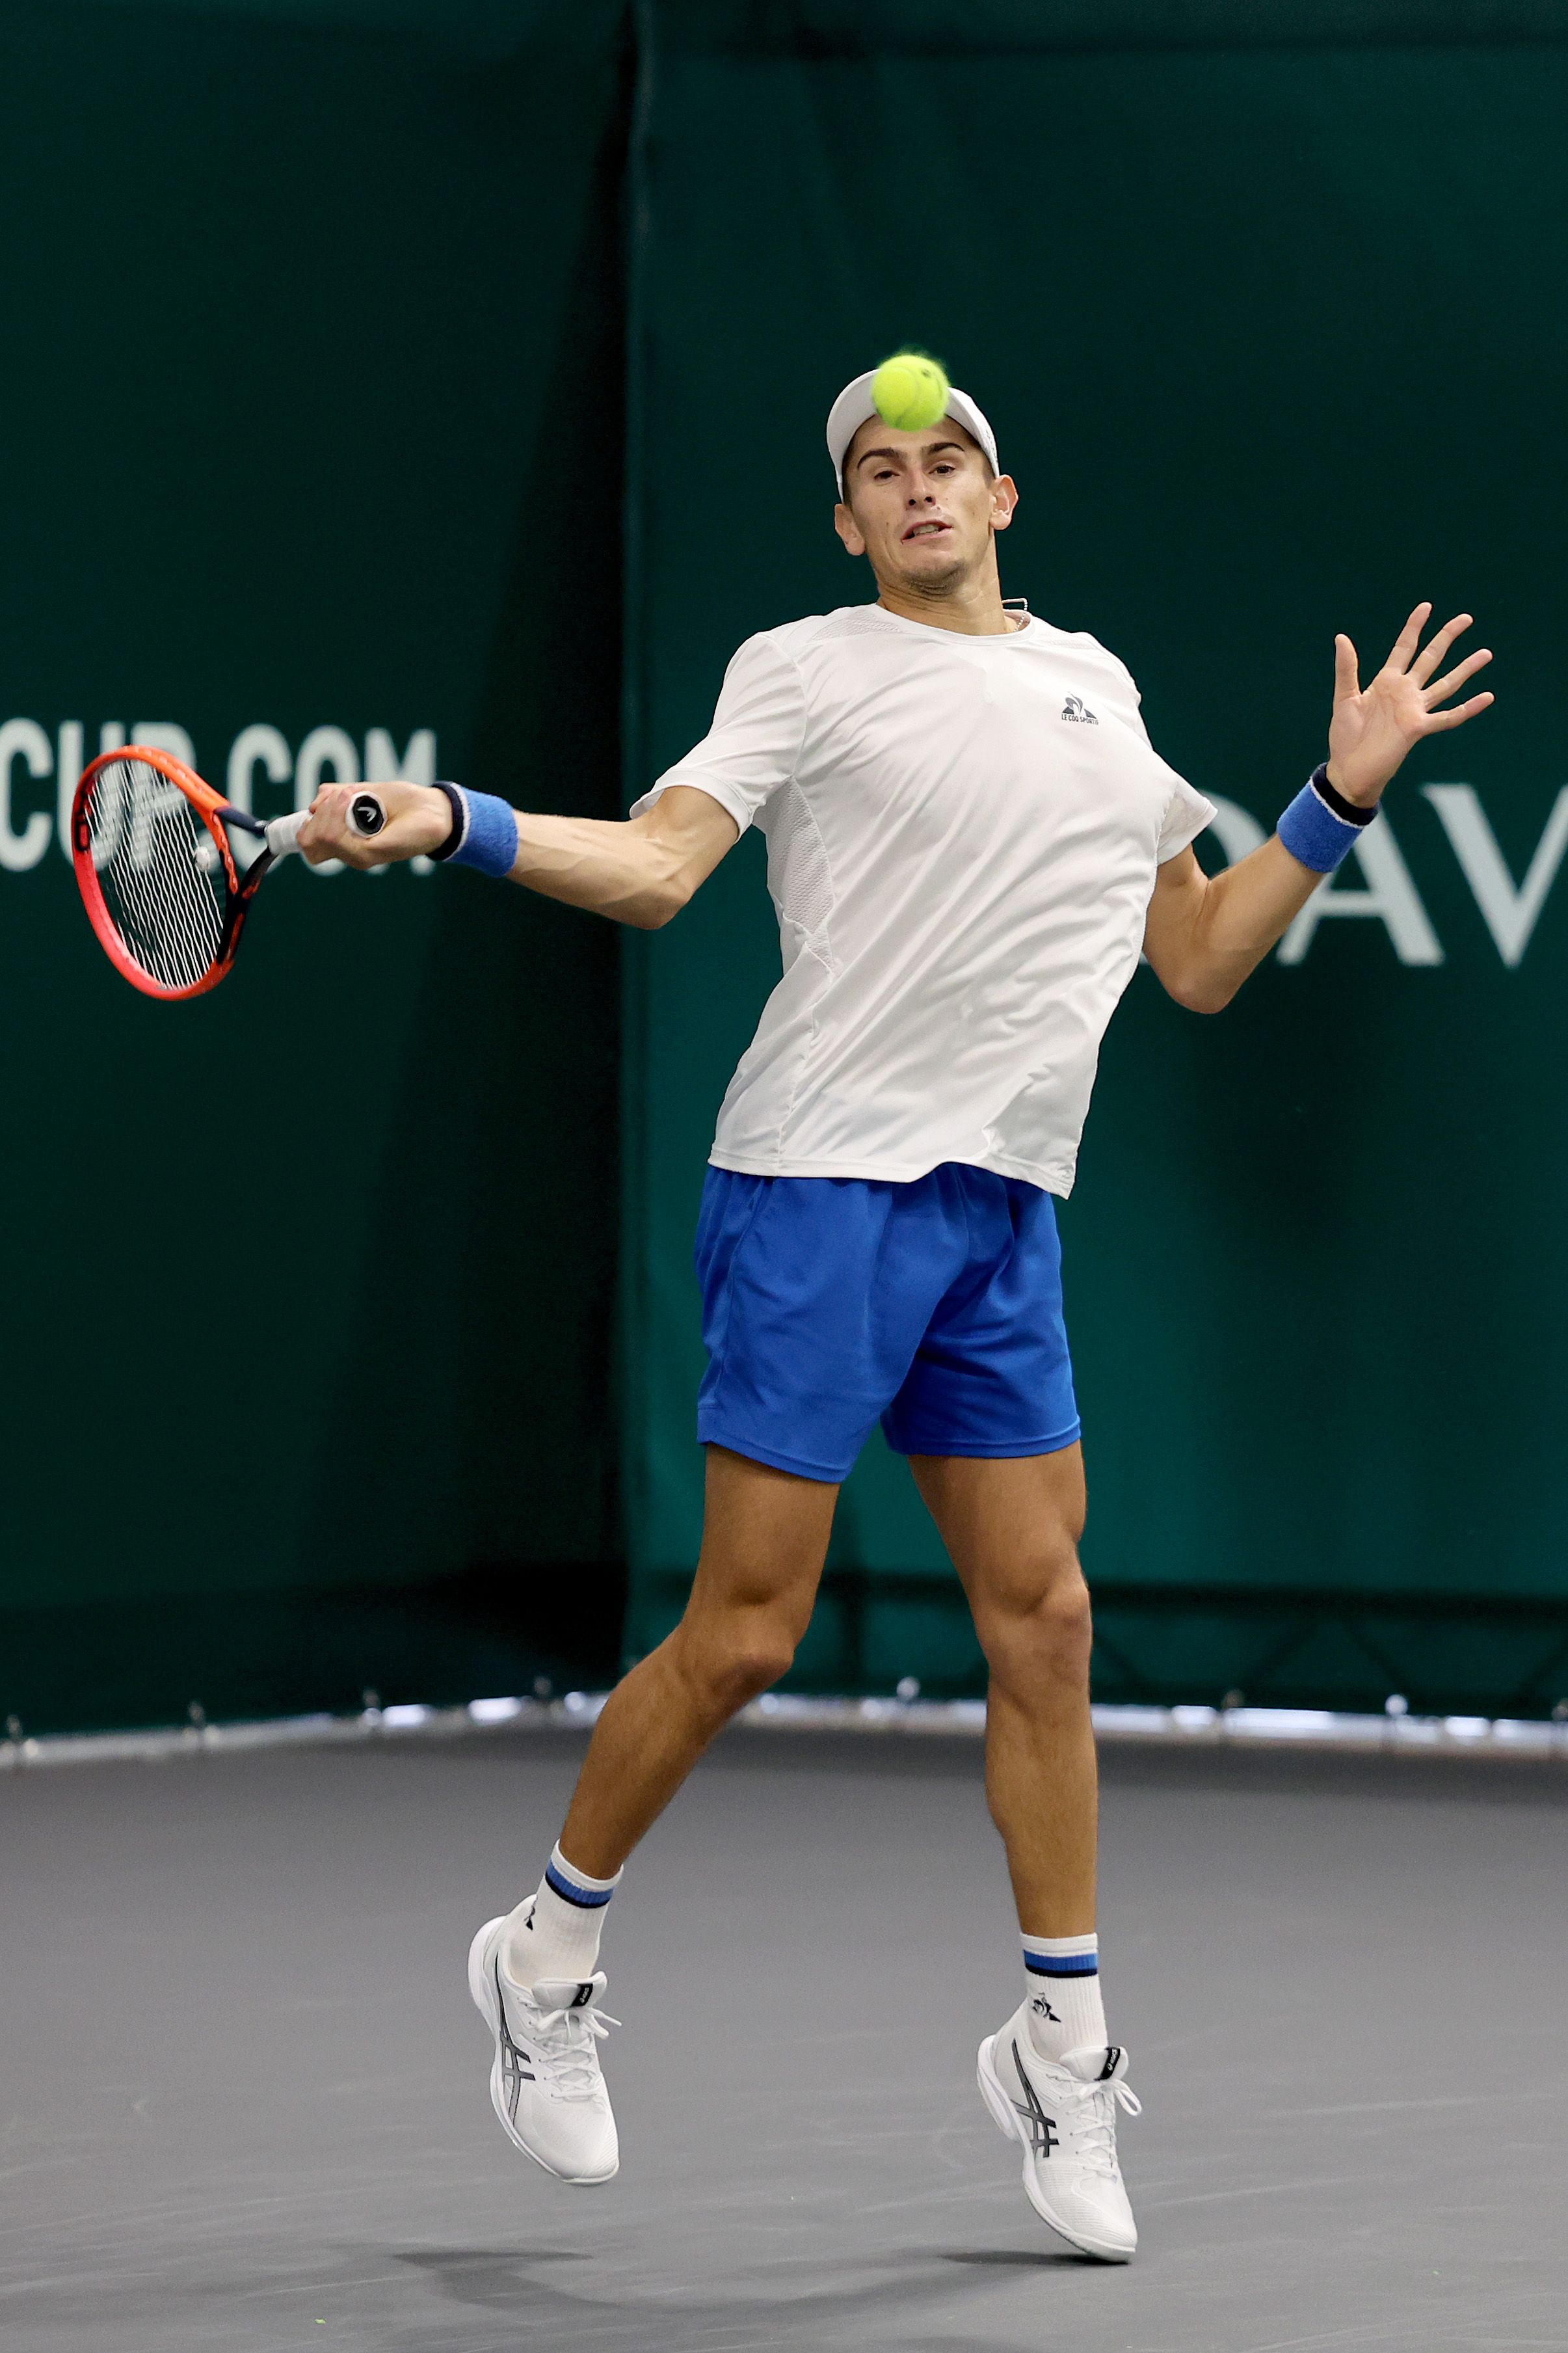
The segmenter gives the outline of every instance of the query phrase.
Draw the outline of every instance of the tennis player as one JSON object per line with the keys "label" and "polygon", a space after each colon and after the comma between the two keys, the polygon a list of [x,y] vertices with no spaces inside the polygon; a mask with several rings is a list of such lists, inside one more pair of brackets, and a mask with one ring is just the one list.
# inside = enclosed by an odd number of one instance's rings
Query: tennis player
{"label": "tennis player", "polygon": [[979,406],[955,388],[944,421],[922,433],[889,429],[873,409],[869,373],[845,387],[826,421],[839,540],[871,568],[877,598],[752,637],[730,663],[710,733],[616,824],[533,815],[454,786],[384,786],[389,826],[368,845],[346,827],[347,786],[324,788],[301,848],[360,866],[425,851],[646,929],[673,918],[749,826],[765,836],[784,968],[721,1108],[695,1242],[708,1358],[697,1414],[707,1464],[704,1538],[684,1619],[609,1696],[541,1884],[474,1936],[468,1983],[494,2039],[491,2100],[512,2143],[564,2182],[601,2183],[617,2171],[617,2134],[600,2066],[600,1934],[628,1856],[725,1722],[784,1673],[812,1611],[839,1488],[876,1422],[904,1456],[961,1577],[990,1670],[985,1790],[1005,1852],[1023,1946],[1019,2006],[978,2051],[979,2086],[994,2120],[1022,2149],[1025,2190],[1047,2224],[1092,2257],[1127,2261],[1137,2237],[1115,2150],[1117,2111],[1138,2112],[1103,2011],[1096,1928],[1096,1764],[1089,1714],[1090,1607],[1078,1556],[1086,1491],[1062,1301],[1055,1199],[1068,1195],[1102,1033],[1143,952],[1166,991],[1194,1012],[1220,1010],[1358,838],[1411,745],[1483,710],[1490,694],[1451,700],[1490,657],[1480,650],[1443,669],[1468,615],[1420,643],[1431,607],[1417,606],[1379,673],[1363,689],[1350,640],[1339,637],[1328,755],[1257,851],[1210,880],[1191,847],[1214,810],[1152,747],[1127,668],[1087,633],[1059,629],[1002,599],[996,550],[1018,499]]}

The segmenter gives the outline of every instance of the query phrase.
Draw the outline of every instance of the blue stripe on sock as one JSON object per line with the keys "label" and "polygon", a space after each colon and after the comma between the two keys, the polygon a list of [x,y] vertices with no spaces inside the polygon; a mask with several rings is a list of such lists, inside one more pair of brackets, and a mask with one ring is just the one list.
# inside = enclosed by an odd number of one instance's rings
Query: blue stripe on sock
{"label": "blue stripe on sock", "polygon": [[595,1890],[584,1888],[564,1877],[552,1861],[546,1863],[544,1878],[551,1889],[565,1900],[582,1908],[599,1908],[608,1904],[614,1889]]}
{"label": "blue stripe on sock", "polygon": [[1098,1975],[1098,1957],[1094,1954],[1058,1956],[1042,1956],[1026,1950],[1024,1957],[1026,1968],[1030,1973],[1057,1978]]}

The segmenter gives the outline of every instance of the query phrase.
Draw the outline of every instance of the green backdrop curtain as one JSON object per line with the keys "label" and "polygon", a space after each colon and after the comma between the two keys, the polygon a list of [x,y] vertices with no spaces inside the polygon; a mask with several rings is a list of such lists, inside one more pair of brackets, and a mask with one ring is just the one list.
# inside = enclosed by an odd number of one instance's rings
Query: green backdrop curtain
{"label": "green backdrop curtain", "polygon": [[270,814],[321,775],[433,771],[505,786],[547,765],[555,804],[610,815],[616,806],[622,344],[618,218],[628,96],[624,12],[603,5],[153,6],[0,7],[6,527],[0,560],[0,711],[8,790],[0,838],[0,956],[7,1018],[4,1535],[0,1546],[0,1710],[47,1725],[356,1704],[362,1683],[424,1699],[614,1666],[619,1552],[607,1375],[616,1217],[616,962],[611,934],[459,873],[279,874],[262,894],[238,970],[212,997],[170,1008],[136,998],[91,944],[63,852],[58,811],[105,729],[163,730]]}
{"label": "green backdrop curtain", "polygon": [[[1134,670],[1156,744],[1225,808],[1208,858],[1247,848],[1321,754],[1336,628],[1375,661],[1417,596],[1473,608],[1499,653],[1495,712],[1411,760],[1363,852],[1223,1019],[1184,1015],[1142,971],[1110,1030],[1076,1193],[1061,1221],[1092,1499],[1085,1559],[1099,1599],[1100,1695],[1376,1704],[1396,1689],[1421,1704],[1521,1711],[1550,1705],[1568,1671],[1561,1036],[1568,969],[1560,708],[1563,280],[1568,257],[1567,57],[1556,12],[1520,9],[818,6],[648,10],[634,315],[636,561],[627,770],[637,788],[703,732],[726,656],[747,632],[869,593],[834,540],[820,420],[840,383],[905,339],[933,348],[988,410],[1024,499],[1004,554],[1005,587],[1055,622],[1100,634]],[[628,1433],[633,1652],[655,1641],[679,1606],[698,1535],[700,1474],[690,1415],[700,1358],[689,1234],[715,1105],[777,966],[771,913],[749,842],[675,926],[640,947],[627,1220],[634,1408]],[[952,1581],[902,1467],[874,1442],[846,1492],[827,1592],[797,1672],[815,1684],[978,1689],[981,1669]]]}
{"label": "green backdrop curtain", "polygon": [[[1065,1240],[1069,1315],[1087,1421],[1100,1694],[1539,1711],[1568,1683],[1560,1018],[1568,980],[1556,697],[1568,47],[1555,6],[1148,0],[6,0],[0,5],[8,527],[0,558],[0,947],[8,1022],[0,1706],[35,1726],[353,1703],[361,1683],[425,1699],[606,1674],[670,1623],[691,1572],[700,1511],[690,1229],[716,1104],[777,965],[756,843],[744,843],[676,926],[647,941],[457,873],[277,879],[231,983],[173,1013],[131,997],[86,936],[58,821],[79,764],[118,731],[158,732],[270,810],[328,774],[450,773],[540,805],[610,814],[704,730],[726,657],[746,632],[868,593],[832,536],[821,417],[839,384],[902,339],[935,348],[991,413],[1023,493],[1005,585],[1130,661],[1161,750],[1223,806],[1207,858],[1244,851],[1321,754],[1335,628],[1376,659],[1415,596],[1472,607],[1500,654],[1496,712],[1413,761],[1358,859],[1221,1020],[1184,1016],[1141,973],[1111,1029]],[[846,1493],[824,1599],[795,1678],[816,1687],[978,1690],[981,1669],[952,1580],[900,1467],[874,1443]]]}

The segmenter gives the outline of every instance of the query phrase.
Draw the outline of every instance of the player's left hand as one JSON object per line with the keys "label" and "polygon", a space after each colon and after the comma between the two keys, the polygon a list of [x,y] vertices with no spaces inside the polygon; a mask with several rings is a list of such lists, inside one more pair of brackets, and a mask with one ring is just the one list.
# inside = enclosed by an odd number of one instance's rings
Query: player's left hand
{"label": "player's left hand", "polygon": [[1421,649],[1420,636],[1431,615],[1432,606],[1425,601],[1414,609],[1384,666],[1364,689],[1360,686],[1356,651],[1348,636],[1336,636],[1334,706],[1329,733],[1328,781],[1348,799],[1363,807],[1373,806],[1412,747],[1424,736],[1456,727],[1489,706],[1495,697],[1486,691],[1448,710],[1437,708],[1493,659],[1489,649],[1473,652],[1439,678],[1434,676],[1458,635],[1473,625],[1469,614],[1457,615]]}

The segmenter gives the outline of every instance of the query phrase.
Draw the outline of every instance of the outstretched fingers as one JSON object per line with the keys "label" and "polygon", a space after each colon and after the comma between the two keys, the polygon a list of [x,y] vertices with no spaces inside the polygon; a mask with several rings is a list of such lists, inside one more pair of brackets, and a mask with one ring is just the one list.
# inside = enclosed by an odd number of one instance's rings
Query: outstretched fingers
{"label": "outstretched fingers", "polygon": [[1352,640],[1345,635],[1340,634],[1335,637],[1335,672],[1334,701],[1336,704],[1358,695],[1360,691],[1357,655]]}
{"label": "outstretched fingers", "polygon": [[1433,608],[1429,600],[1424,600],[1414,608],[1391,651],[1386,667],[1403,672],[1409,668],[1416,651],[1422,629],[1430,617]]}
{"label": "outstretched fingers", "polygon": [[1447,731],[1462,724],[1491,705],[1496,698],[1489,691],[1475,696],[1453,710],[1428,714],[1422,731],[1426,733]]}
{"label": "outstretched fingers", "polygon": [[1473,624],[1473,617],[1466,612],[1455,617],[1436,634],[1411,665],[1409,674],[1415,684],[1424,686],[1444,659],[1458,636]]}
{"label": "outstretched fingers", "polygon": [[1424,697],[1429,707],[1434,707],[1457,691],[1493,659],[1490,649],[1479,649],[1470,655],[1443,677],[1426,688]]}

